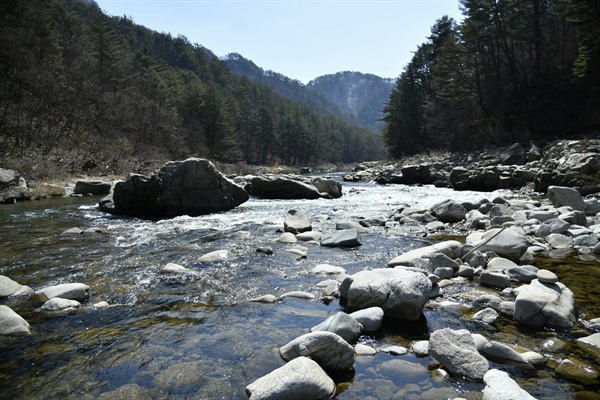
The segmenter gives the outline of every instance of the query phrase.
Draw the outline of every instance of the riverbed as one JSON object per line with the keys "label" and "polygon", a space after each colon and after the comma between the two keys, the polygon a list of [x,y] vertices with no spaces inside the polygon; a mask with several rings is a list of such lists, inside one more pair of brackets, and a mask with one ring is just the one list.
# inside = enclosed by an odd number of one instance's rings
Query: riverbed
{"label": "riverbed", "polygon": [[[0,340],[0,399],[117,398],[120,392],[131,398],[183,399],[246,399],[245,386],[284,364],[276,350],[343,308],[338,301],[320,302],[320,290],[314,285],[328,278],[309,274],[314,265],[325,263],[343,267],[351,274],[366,269],[386,267],[388,261],[407,251],[436,241],[422,226],[371,227],[362,237],[363,246],[353,249],[339,249],[299,243],[309,248],[306,259],[284,251],[291,246],[277,243],[288,209],[305,211],[317,231],[326,232],[335,229],[335,223],[359,218],[388,217],[403,207],[426,208],[446,198],[474,202],[482,198],[511,197],[511,192],[478,193],[426,186],[380,185],[344,182],[344,197],[332,200],[265,200],[254,198],[231,211],[198,217],[179,217],[157,222],[109,215],[99,211],[97,197],[55,199],[0,206],[0,223],[3,232],[0,244],[0,273],[35,290],[65,282],[85,282],[93,293],[82,309],[64,313],[43,312],[34,297],[1,299],[31,324],[32,336]],[[467,280],[447,290],[445,296],[429,303],[419,321],[410,323],[387,318],[377,334],[363,336],[358,340],[376,348],[391,344],[407,347],[442,327],[464,328],[492,339],[542,353],[555,360],[566,355],[588,361],[588,356],[570,344],[578,332],[525,329],[503,316],[495,328],[476,323],[469,318],[475,311],[462,295],[466,292],[498,293]],[[354,371],[333,377],[338,386],[336,399],[398,399],[481,398],[482,383],[451,378],[442,380],[430,372],[430,357],[420,358],[411,353],[399,357],[379,351],[375,356],[357,356]],[[577,296],[580,319],[599,317],[600,271],[597,260],[577,261],[576,274],[569,259],[555,260],[539,259],[545,268],[553,269]],[[504,369],[536,398],[566,399],[591,393],[598,386],[582,387],[554,374],[550,361],[548,366],[526,371],[513,366],[490,363],[495,368]],[[280,295],[290,291],[306,291],[318,297],[315,301],[288,297],[271,305],[246,301],[265,294]],[[213,250],[229,250],[228,260],[201,265],[196,259]],[[184,275],[159,274],[158,270],[168,263],[177,263],[196,272]],[[72,228],[100,227],[101,234],[61,235],[63,231]],[[550,339],[566,343],[564,347],[550,351],[542,346]],[[272,246],[274,255],[255,252],[260,246]],[[99,309],[92,305],[104,300],[111,306]],[[459,307],[439,306],[444,301],[454,301]]]}

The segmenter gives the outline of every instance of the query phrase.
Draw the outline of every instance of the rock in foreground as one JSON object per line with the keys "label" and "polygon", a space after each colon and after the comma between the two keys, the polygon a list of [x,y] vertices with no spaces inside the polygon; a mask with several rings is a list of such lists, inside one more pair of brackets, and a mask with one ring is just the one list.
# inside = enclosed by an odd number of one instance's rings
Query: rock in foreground
{"label": "rock in foreground", "polygon": [[229,210],[247,201],[249,197],[247,192],[220,173],[209,160],[194,158],[190,158],[184,161],[170,162],[163,165],[157,175],[146,176],[137,174],[130,174],[126,180],[117,183],[114,187],[111,204],[104,200],[100,204],[101,209],[110,213],[145,218],[169,218],[184,215],[196,216],[216,212]]}
{"label": "rock in foreground", "polygon": [[249,396],[251,400],[274,400],[278,399],[295,400],[317,400],[331,398],[335,392],[335,384],[331,378],[326,374],[316,362],[306,357],[298,357],[289,362],[285,365],[258,379],[246,387],[246,392]]}
{"label": "rock in foreground", "polygon": [[552,284],[540,282],[537,278],[531,284],[520,287],[515,304],[514,319],[526,325],[542,327],[547,327],[570,328],[576,323],[575,297],[572,291],[560,282]]}
{"label": "rock in foreground", "polygon": [[466,329],[458,330],[454,330],[447,328],[443,328],[432,333],[429,342],[429,354],[439,361],[450,373],[460,376],[464,376],[470,379],[481,380],[489,369],[489,362],[482,356],[478,352],[471,334]]}
{"label": "rock in foreground", "polygon": [[486,386],[483,391],[483,400],[504,400],[508,399],[515,400],[534,400],[536,399],[520,387],[506,372],[495,369],[491,369],[483,377]]}
{"label": "rock in foreground", "polygon": [[418,320],[431,292],[432,286],[431,281],[422,273],[399,269],[376,269],[368,271],[362,271],[346,278],[342,284],[340,290],[341,296],[347,299],[347,306],[352,309],[362,309],[376,306],[381,308],[387,316],[413,321]]}
{"label": "rock in foreground", "polygon": [[309,357],[318,363],[322,368],[332,370],[345,370],[351,368],[354,363],[354,350],[352,346],[338,334],[327,331],[316,331],[300,336],[279,349],[281,357],[287,361],[302,356]]}

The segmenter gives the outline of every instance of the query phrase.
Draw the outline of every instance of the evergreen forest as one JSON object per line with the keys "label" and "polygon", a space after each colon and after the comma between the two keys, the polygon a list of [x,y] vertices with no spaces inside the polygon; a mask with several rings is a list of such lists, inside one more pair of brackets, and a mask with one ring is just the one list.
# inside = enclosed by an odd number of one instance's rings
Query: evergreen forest
{"label": "evergreen forest", "polygon": [[286,99],[244,77],[232,74],[225,63],[207,49],[190,41],[185,37],[156,32],[134,23],[132,18],[106,15],[92,0],[1,0],[0,8],[0,167],[14,167],[17,159],[32,166],[36,161],[53,159],[67,164],[69,159],[88,160],[114,172],[128,172],[132,162],[175,159],[199,156],[218,161],[265,164],[306,165],[321,163],[343,163],[379,159],[386,156],[380,134],[372,129],[348,123],[330,113]]}
{"label": "evergreen forest", "polygon": [[384,110],[384,141],[389,154],[394,157],[435,149],[468,151],[491,145],[542,143],[559,138],[597,133],[600,122],[600,3],[596,0],[460,0],[463,19],[460,23],[446,16],[436,21],[426,42],[419,46],[397,80]]}

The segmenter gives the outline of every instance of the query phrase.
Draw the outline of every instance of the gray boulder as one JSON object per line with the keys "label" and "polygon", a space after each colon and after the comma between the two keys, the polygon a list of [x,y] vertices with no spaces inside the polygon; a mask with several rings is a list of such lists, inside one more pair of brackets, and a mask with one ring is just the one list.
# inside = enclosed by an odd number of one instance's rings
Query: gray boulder
{"label": "gray boulder", "polygon": [[350,276],[346,277],[340,288],[340,295],[347,300],[347,306],[352,309],[363,309],[376,306],[381,308],[387,316],[414,321],[420,317],[424,306],[429,298],[432,288],[431,282],[424,273],[395,268],[393,269],[376,269],[368,271],[362,271]]}
{"label": "gray boulder", "polygon": [[339,198],[343,196],[342,189],[342,184],[332,179],[317,177],[311,180],[312,185],[316,187],[316,188],[320,193],[324,193],[328,194],[332,198]]}
{"label": "gray boulder", "polygon": [[506,229],[488,241],[487,240],[498,233],[501,229],[495,228],[487,231],[482,235],[478,235],[478,231],[468,236],[467,238],[467,244],[477,246],[482,243],[485,243],[479,249],[482,253],[491,251],[502,257],[512,260],[518,260],[526,251],[529,245],[527,238],[522,234],[511,229]]}
{"label": "gray boulder", "polygon": [[364,331],[369,332],[374,332],[378,330],[381,326],[383,321],[384,315],[384,311],[379,307],[372,307],[356,311],[349,315],[353,317],[363,326]]}
{"label": "gray boulder", "polygon": [[517,143],[514,144],[502,149],[499,154],[499,158],[500,164],[507,165],[521,165],[525,163],[525,152],[521,144]]}
{"label": "gray boulder", "polygon": [[5,297],[12,296],[10,295],[28,294],[33,292],[33,290],[27,286],[22,285],[11,279],[5,276],[0,275],[0,298]]}
{"label": "gray boulder", "polygon": [[514,266],[507,269],[503,272],[507,275],[512,279],[516,280],[523,283],[530,283],[532,280],[537,278],[538,268],[530,265],[524,266]]}
{"label": "gray boulder", "polygon": [[585,210],[586,206],[582,197],[580,193],[575,189],[569,187],[555,186],[549,186],[547,192],[548,197],[555,207],[569,206],[575,210],[581,211]]}
{"label": "gray boulder", "polygon": [[0,335],[7,336],[22,336],[30,334],[29,327],[29,323],[9,307],[4,305],[0,305]]}
{"label": "gray boulder", "polygon": [[258,379],[244,389],[251,400],[277,400],[281,399],[292,400],[318,400],[330,398],[335,394],[336,385],[333,381],[322,369],[316,362],[306,357],[297,357],[289,362],[285,365]]}
{"label": "gray boulder", "polygon": [[353,228],[350,229],[338,230],[324,234],[321,238],[321,245],[327,247],[357,247],[362,245],[359,234],[357,230]]}
{"label": "gray boulder", "polygon": [[595,355],[596,359],[600,360],[600,333],[594,333],[594,334],[584,337],[577,339],[577,343],[582,349],[590,354]]}
{"label": "gray boulder", "polygon": [[469,331],[465,329],[459,330],[454,330],[447,328],[437,330],[431,334],[429,341],[429,354],[441,363],[452,375],[463,376],[469,379],[481,380],[489,369],[489,363],[477,350],[475,343]]}
{"label": "gray boulder", "polygon": [[137,174],[130,174],[126,180],[118,182],[114,188],[112,196],[112,205],[106,198],[101,201],[100,206],[103,210],[111,213],[146,218],[169,218],[181,215],[197,216],[214,212],[229,210],[247,201],[249,197],[247,192],[220,173],[210,161],[197,158],[190,158],[184,161],[168,162],[163,165],[157,175],[146,176]]}
{"label": "gray boulder", "polygon": [[483,354],[493,361],[496,361],[518,365],[527,365],[529,364],[527,360],[512,348],[504,344],[492,341],[487,343],[483,349]]}
{"label": "gray boulder", "polygon": [[284,222],[284,231],[296,234],[313,230],[312,229],[312,226],[307,216],[304,212],[295,210],[289,210]]}
{"label": "gray boulder", "polygon": [[495,272],[491,272],[486,270],[481,272],[480,279],[480,283],[485,286],[495,287],[503,289],[510,286],[510,280],[509,276],[502,273]]}
{"label": "gray boulder", "polygon": [[296,179],[282,175],[276,176],[271,175],[269,176],[263,176],[253,177],[250,184],[246,186],[246,190],[252,195],[269,199],[308,199],[331,198],[329,194],[320,192],[314,185],[301,179]]}
{"label": "gray boulder", "polygon": [[358,233],[365,233],[369,231],[363,226],[359,223],[354,221],[342,221],[340,222],[336,222],[335,226],[337,230],[356,229]]}
{"label": "gray boulder", "polygon": [[545,221],[540,225],[535,234],[538,237],[545,237],[551,234],[556,233],[561,234],[567,232],[571,225],[570,223],[562,219],[558,218],[553,218]]}
{"label": "gray boulder", "polygon": [[21,177],[17,171],[4,169],[0,168],[0,204],[11,203],[25,199],[27,194],[27,186],[25,180]]}
{"label": "gray boulder", "polygon": [[415,249],[398,256],[388,262],[388,266],[393,267],[401,265],[409,266],[415,259],[431,256],[436,253],[441,253],[452,259],[460,257],[463,245],[460,242],[452,240],[448,240],[428,246]]}
{"label": "gray boulder", "polygon": [[473,319],[483,322],[487,324],[494,324],[498,319],[498,314],[494,309],[490,308],[486,308],[484,309],[479,311],[473,315]]}
{"label": "gray boulder", "polygon": [[491,369],[484,375],[483,379],[486,385],[486,386],[483,390],[483,395],[482,400],[536,400],[536,398],[532,396],[520,387],[506,372],[495,369]]}
{"label": "gray boulder", "polygon": [[81,180],[76,182],[74,190],[74,194],[79,194],[86,195],[84,194],[100,195],[104,195],[109,193],[112,187],[110,183],[98,180]]}
{"label": "gray boulder", "polygon": [[432,214],[436,216],[440,221],[445,222],[457,222],[462,220],[465,218],[467,211],[462,205],[454,200],[449,199],[438,203],[431,207]]}
{"label": "gray boulder", "polygon": [[55,311],[72,310],[81,307],[81,303],[75,300],[71,300],[57,297],[54,297],[43,304],[41,308],[46,311]]}
{"label": "gray boulder", "polygon": [[529,284],[518,288],[518,293],[515,303],[514,319],[526,325],[532,326],[545,327],[572,328],[576,321],[575,296],[565,285],[559,282],[554,284],[543,283],[536,279]]}
{"label": "gray boulder", "polygon": [[324,331],[332,332],[338,335],[348,342],[352,342],[359,337],[364,327],[353,317],[341,311],[331,316],[321,323],[311,328],[311,332]]}
{"label": "gray boulder", "polygon": [[42,301],[46,301],[56,297],[80,301],[87,300],[90,296],[90,287],[82,283],[67,283],[53,286],[43,289],[37,293],[40,297]]}
{"label": "gray boulder", "polygon": [[346,370],[352,368],[354,361],[354,348],[344,339],[335,333],[327,331],[316,331],[301,336],[293,340],[279,349],[280,354],[283,359],[287,361],[303,356],[308,357],[317,362],[323,368],[327,370]]}

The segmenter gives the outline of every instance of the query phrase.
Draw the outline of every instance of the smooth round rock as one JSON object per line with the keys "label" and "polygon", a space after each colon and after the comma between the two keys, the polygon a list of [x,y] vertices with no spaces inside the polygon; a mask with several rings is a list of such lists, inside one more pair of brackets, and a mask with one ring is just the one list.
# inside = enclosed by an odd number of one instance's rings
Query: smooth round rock
{"label": "smooth round rock", "polygon": [[260,378],[247,386],[245,390],[251,400],[301,399],[310,400],[328,399],[332,397],[335,393],[336,386],[334,382],[322,369],[316,362],[306,357],[299,357],[292,360],[283,366]]}
{"label": "smooth round rock", "polygon": [[377,350],[372,347],[361,343],[356,344],[356,345],[354,350],[356,355],[367,356],[373,356],[377,354]]}
{"label": "smooth round rock", "polygon": [[542,269],[537,271],[537,278],[540,282],[552,284],[557,283],[559,279],[558,279],[557,275],[550,271],[545,269]]}

